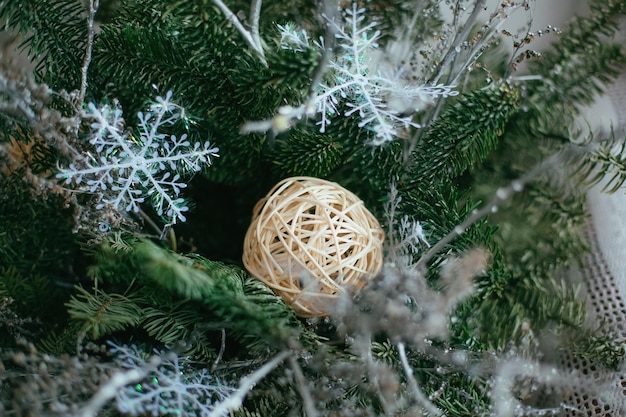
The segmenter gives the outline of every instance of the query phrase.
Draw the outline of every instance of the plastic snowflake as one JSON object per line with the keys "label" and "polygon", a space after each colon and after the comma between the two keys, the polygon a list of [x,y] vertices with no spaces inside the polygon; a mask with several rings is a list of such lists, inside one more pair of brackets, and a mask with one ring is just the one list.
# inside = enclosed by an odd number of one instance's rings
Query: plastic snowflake
{"label": "plastic snowflake", "polygon": [[[378,70],[378,64],[370,52],[378,48],[379,30],[374,30],[376,22],[361,26],[365,18],[365,9],[358,9],[355,3],[351,9],[346,9],[345,25],[341,26],[333,21],[329,23],[335,27],[340,52],[329,63],[333,78],[332,82],[322,86],[316,100],[317,110],[321,114],[320,131],[324,132],[330,121],[328,117],[338,113],[337,105],[342,101],[349,109],[343,114],[348,117],[357,112],[360,118],[359,127],[370,129],[376,133],[374,144],[381,144],[392,141],[398,134],[400,129],[420,126],[412,120],[412,113],[425,103],[429,103],[435,98],[453,96],[458,94],[451,86],[437,85],[410,84],[402,80],[399,74],[384,73]],[[403,103],[401,109],[393,103]]]}
{"label": "plastic snowflake", "polygon": [[[206,369],[195,370],[186,365],[188,358],[180,357],[174,353],[165,353],[154,349],[154,355],[158,355],[160,364],[156,369],[147,373],[144,380],[132,385],[127,386],[117,392],[116,399],[116,406],[120,412],[134,416],[187,416],[214,417],[214,409],[216,404],[232,395],[236,389],[210,374]],[[112,351],[121,367],[126,370],[130,370],[140,368],[145,370],[149,367],[147,355],[143,352],[139,351],[136,346],[118,346],[111,343],[113,347]]]}
{"label": "plastic snowflake", "polygon": [[158,97],[146,113],[139,111],[139,137],[134,136],[124,130],[124,122],[121,108],[114,106],[96,107],[92,102],[88,106],[89,116],[95,120],[91,126],[93,130],[90,141],[96,153],[80,157],[66,169],[61,169],[57,177],[65,179],[67,184],[74,182],[81,191],[101,194],[101,199],[96,208],[101,209],[108,205],[118,210],[139,212],[140,204],[149,197],[158,214],[166,219],[170,224],[186,220],[183,213],[189,210],[180,194],[181,189],[187,186],[181,178],[181,173],[197,172],[210,165],[212,156],[217,157],[219,149],[211,146],[210,142],[190,144],[185,133],[179,137],[158,131],[163,127],[171,125],[182,119],[186,120],[183,109],[171,101],[172,91],[164,97]]}

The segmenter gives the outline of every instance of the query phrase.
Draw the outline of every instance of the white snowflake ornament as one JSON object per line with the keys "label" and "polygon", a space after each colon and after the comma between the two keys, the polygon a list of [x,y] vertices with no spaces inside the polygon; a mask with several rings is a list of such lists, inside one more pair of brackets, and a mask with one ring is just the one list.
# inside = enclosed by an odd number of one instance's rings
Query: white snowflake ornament
{"label": "white snowflake ornament", "polygon": [[131,211],[138,212],[141,204],[149,196],[158,214],[170,224],[186,220],[184,213],[189,210],[179,192],[188,185],[182,179],[181,174],[198,172],[211,164],[211,157],[217,157],[219,149],[208,142],[191,144],[187,139],[187,133],[179,137],[158,131],[161,127],[172,125],[181,119],[186,120],[183,109],[171,101],[172,91],[164,97],[158,97],[146,113],[138,112],[138,137],[125,131],[122,110],[115,106],[106,106],[99,108],[92,103],[88,105],[89,116],[95,121],[91,124],[93,131],[89,143],[93,146],[94,154],[81,155],[67,169],[61,169],[56,177],[65,179],[66,184],[75,183],[80,191],[101,194],[101,199],[96,208],[101,209],[109,205],[119,211]]}

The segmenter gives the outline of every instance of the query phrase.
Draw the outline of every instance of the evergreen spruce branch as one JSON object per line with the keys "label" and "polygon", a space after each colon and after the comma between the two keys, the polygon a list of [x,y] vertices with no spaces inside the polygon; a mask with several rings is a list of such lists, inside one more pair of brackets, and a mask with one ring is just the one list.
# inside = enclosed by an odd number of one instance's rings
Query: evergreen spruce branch
{"label": "evergreen spruce branch", "polygon": [[148,241],[143,241],[134,246],[132,256],[141,267],[144,279],[154,281],[163,287],[186,298],[199,301],[204,304],[222,321],[229,324],[238,336],[253,345],[268,343],[271,347],[283,346],[293,338],[299,338],[300,330],[293,312],[276,296],[267,289],[260,291],[259,286],[263,284],[246,276],[238,269],[198,257],[186,258],[164,251]]}
{"label": "evergreen spruce branch", "polygon": [[587,186],[592,186],[602,182],[602,192],[613,193],[621,189],[626,181],[626,140],[617,141],[613,137],[611,140],[600,142],[597,147],[581,155],[580,157],[572,159],[571,163],[573,167],[575,177]]}
{"label": "evergreen spruce branch", "polygon": [[416,264],[416,268],[420,270],[426,270],[426,266],[429,261],[449,244],[459,236],[463,234],[469,227],[484,217],[495,212],[502,203],[507,200],[514,194],[523,190],[526,183],[533,180],[548,169],[558,165],[563,159],[563,154],[557,153],[543,162],[537,165],[517,179],[513,181],[507,186],[499,188],[496,192],[491,201],[484,205],[479,209],[475,210],[464,220],[445,236],[434,244],[419,260]]}
{"label": "evergreen spruce branch", "polygon": [[569,343],[566,349],[576,356],[597,364],[601,364],[606,369],[619,372],[621,366],[626,358],[626,353],[623,348],[623,344],[612,334],[601,329],[598,335],[597,329],[578,328],[574,331],[570,332],[571,337],[568,341]]}
{"label": "evergreen spruce branch", "polygon": [[447,177],[455,178],[476,162],[484,160],[496,147],[510,117],[517,109],[519,94],[517,90],[504,83],[496,87],[491,86],[463,96],[458,104],[444,112],[430,129],[427,134],[412,152],[412,165],[410,179],[417,183],[428,184]]}
{"label": "evergreen spruce branch", "polygon": [[[144,10],[154,8],[151,2],[141,10],[129,9],[144,25],[131,22],[126,23],[124,19],[103,28],[96,41],[91,76],[96,79],[100,89],[110,91],[125,104],[125,111],[141,109],[137,96],[152,94],[152,84],[169,87],[186,99],[186,107],[195,114],[204,114],[202,128],[217,132],[223,156],[219,162],[221,169],[207,172],[206,176],[216,183],[240,184],[246,173],[259,169],[262,138],[257,135],[240,136],[239,129],[246,117],[255,118],[266,117],[268,113],[285,102],[300,102],[310,82],[310,74],[318,63],[312,47],[308,52],[296,54],[286,50],[274,51],[266,56],[270,61],[270,68],[263,67],[256,58],[241,53],[240,44],[234,43],[231,31],[225,29],[219,14],[208,21],[199,20],[203,10],[194,9],[195,2],[187,2],[173,10],[165,11],[161,1],[152,18]],[[189,29],[173,35],[181,25],[192,25]],[[112,76],[118,81],[113,87],[109,82]]]}
{"label": "evergreen spruce branch", "polygon": [[622,1],[608,1],[594,0],[590,2],[591,13],[587,18],[581,16],[574,18],[552,48],[542,54],[542,60],[531,62],[531,71],[544,77],[550,83],[536,83],[534,88],[541,105],[558,101],[569,103],[586,104],[593,100],[595,91],[600,93],[603,89],[599,82],[606,83],[619,74],[620,69],[619,64],[624,62],[623,46],[606,41],[617,31],[617,19],[626,12],[626,7]]}
{"label": "evergreen spruce branch", "polygon": [[84,334],[89,334],[92,339],[95,340],[112,333],[138,324],[142,318],[143,310],[139,304],[140,300],[133,296],[127,296],[113,293],[109,294],[99,289],[95,288],[93,294],[78,285],[76,288],[77,292],[66,305],[70,318],[83,323],[81,331]]}
{"label": "evergreen spruce branch", "polygon": [[[520,345],[531,332],[538,334],[552,327],[557,333],[565,335],[561,340],[560,350],[567,351],[570,343],[567,339],[570,333],[576,333],[575,341],[583,339],[586,308],[579,298],[578,290],[568,285],[560,278],[541,273],[515,277],[505,289],[496,297],[490,297],[478,305],[471,305],[469,314],[476,318],[475,325],[461,333],[459,338],[468,333],[479,336],[482,349],[504,350],[513,343]],[[502,323],[495,328],[491,323],[494,317],[499,317]],[[606,359],[592,353],[588,357],[603,361]],[[459,311],[458,315],[465,314]]]}
{"label": "evergreen spruce branch", "polygon": [[215,349],[208,341],[205,334],[201,332],[206,323],[206,318],[199,314],[196,304],[186,303],[180,303],[157,306],[153,303],[153,307],[144,307],[144,316],[139,326],[146,330],[148,334],[161,344],[171,346],[182,341],[189,348],[184,353],[193,357],[198,360],[206,361],[215,359],[216,355]]}
{"label": "evergreen spruce branch", "polygon": [[38,61],[35,70],[39,81],[44,82],[57,91],[64,90],[70,91],[79,90],[81,83],[81,60],[84,56],[85,48],[88,39],[87,26],[84,19],[84,9],[83,2],[79,0],[51,0],[44,2],[37,0],[16,1],[12,0],[2,0],[0,4],[0,21],[3,21],[5,29],[14,30],[27,37],[23,43],[27,48],[29,57],[37,57]]}
{"label": "evergreen spruce branch", "polygon": [[270,156],[280,177],[299,175],[326,178],[343,162],[344,152],[344,145],[333,135],[325,135],[295,128],[282,140],[278,140],[274,149]]}
{"label": "evergreen spruce branch", "polygon": [[[184,35],[172,36],[170,32],[176,30],[167,26],[161,20],[142,25],[136,21],[113,23],[103,26],[95,41],[90,72],[91,83],[93,91],[100,91],[118,99],[123,103],[125,112],[135,114],[145,106],[145,97],[153,97],[155,85],[161,90],[171,89],[180,96],[186,98],[185,105],[201,113],[208,112],[209,108],[215,104],[215,99],[225,79],[221,66],[231,65],[228,61],[222,62],[214,57],[219,53],[212,50],[213,43],[233,47],[228,40],[221,38],[196,46],[193,39],[181,39]],[[198,87],[212,85],[212,89],[204,88],[205,95],[198,95]],[[192,31],[195,36],[207,36],[207,34]],[[152,5],[144,5],[144,8],[152,8]],[[110,79],[116,79],[115,83],[111,84]],[[141,20],[141,16],[136,16],[136,20]]]}
{"label": "evergreen spruce branch", "polygon": [[[544,181],[539,180],[528,186],[525,192],[513,199],[499,211],[499,215],[494,216],[494,221],[498,223],[499,229],[496,238],[501,247],[506,248],[507,262],[511,270],[520,275],[533,274],[546,276],[551,275],[559,269],[576,265],[589,250],[588,243],[582,232],[586,224],[588,214],[584,207],[585,200],[584,187],[563,192],[567,186],[550,179],[558,175],[547,176]],[[584,154],[579,157],[583,159],[588,155]]]}

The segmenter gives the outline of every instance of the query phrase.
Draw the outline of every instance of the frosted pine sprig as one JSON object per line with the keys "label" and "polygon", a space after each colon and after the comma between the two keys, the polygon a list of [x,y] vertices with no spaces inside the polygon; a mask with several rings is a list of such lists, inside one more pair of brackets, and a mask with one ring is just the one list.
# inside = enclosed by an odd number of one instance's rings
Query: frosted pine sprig
{"label": "frosted pine sprig", "polygon": [[185,120],[183,109],[171,101],[172,91],[164,97],[158,97],[146,113],[138,112],[138,136],[133,135],[124,130],[124,122],[121,109],[116,106],[106,106],[99,108],[92,103],[88,104],[88,116],[94,120],[91,126],[93,132],[89,141],[94,151],[78,158],[67,168],[61,169],[57,177],[65,179],[66,184],[75,183],[80,191],[100,194],[101,198],[97,208],[101,209],[109,205],[116,210],[138,212],[146,198],[150,198],[158,214],[171,224],[186,220],[184,213],[189,210],[179,192],[188,185],[182,179],[181,174],[197,172],[211,164],[211,157],[217,157],[219,149],[211,146],[209,142],[191,144],[187,139],[187,134],[178,136],[160,132],[161,127],[172,125],[181,119]]}
{"label": "frosted pine sprig", "polygon": [[120,412],[134,416],[168,416],[172,415],[181,416],[222,417],[228,414],[216,412],[216,406],[226,399],[236,391],[235,387],[229,385],[211,374],[206,369],[196,370],[186,365],[188,358],[181,357],[172,352],[168,353],[156,350],[152,354],[157,356],[158,367],[153,368],[145,353],[138,350],[136,346],[118,346],[111,343],[113,352],[120,366],[125,370],[141,369],[146,374],[143,380],[118,390],[116,394],[116,406]]}

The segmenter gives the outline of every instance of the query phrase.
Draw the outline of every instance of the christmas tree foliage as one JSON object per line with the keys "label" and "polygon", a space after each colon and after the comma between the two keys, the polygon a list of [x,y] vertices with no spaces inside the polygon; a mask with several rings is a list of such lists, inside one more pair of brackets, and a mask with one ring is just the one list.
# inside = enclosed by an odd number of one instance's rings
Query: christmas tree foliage
{"label": "christmas tree foliage", "polygon": [[[622,46],[611,41],[626,2],[591,0],[589,15],[574,18],[567,26],[530,32],[535,1],[367,1],[343,2],[204,0],[0,0],[0,21],[15,40],[0,57],[0,414],[10,416],[477,416],[558,415],[572,410],[567,397],[589,376],[562,366],[559,357],[581,357],[607,373],[618,370],[624,351],[601,326],[585,325],[586,308],[567,275],[586,255],[584,195],[588,185],[606,180],[606,191],[617,191],[626,179],[626,150],[617,137],[600,137],[574,126],[580,110],[615,77],[624,61]],[[357,288],[341,288],[342,274],[333,275],[339,286],[326,301],[327,317],[301,318],[287,298],[250,274],[241,262],[246,232],[257,204],[277,182],[293,175],[328,179],[359,197],[385,230],[381,267]],[[331,242],[314,249],[313,215],[319,200],[295,214],[304,220],[304,238],[285,253],[269,252],[268,265],[302,268],[292,253],[301,248],[348,263],[358,248],[337,232],[332,239],[346,252],[331,252]],[[286,271],[295,287],[319,286],[314,270]],[[509,16],[529,15],[528,24],[517,32],[506,29]],[[552,37],[552,49],[535,52],[533,40],[541,35]],[[31,60],[34,71],[24,70],[14,61],[13,47]],[[294,226],[296,216],[282,225]],[[279,233],[272,244],[285,240]]]}

